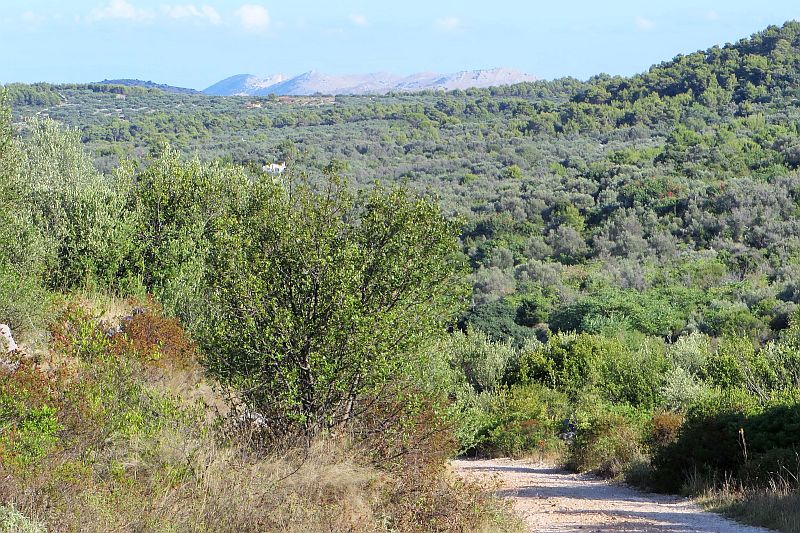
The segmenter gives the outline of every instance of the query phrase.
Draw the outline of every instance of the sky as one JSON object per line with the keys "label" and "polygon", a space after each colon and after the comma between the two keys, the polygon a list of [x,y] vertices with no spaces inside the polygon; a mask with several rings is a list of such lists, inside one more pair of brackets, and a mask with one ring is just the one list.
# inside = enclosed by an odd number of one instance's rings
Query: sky
{"label": "sky", "polygon": [[444,73],[505,66],[546,79],[569,76],[585,79],[599,73],[631,75],[680,54],[740,40],[768,26],[800,18],[800,4],[797,0],[657,1],[421,0],[233,0],[29,0],[0,0],[0,82],[87,82],[119,78],[136,78],[201,90],[225,77],[245,73],[263,76],[274,74],[296,75],[311,70],[334,74],[380,72],[404,74],[427,71]]}

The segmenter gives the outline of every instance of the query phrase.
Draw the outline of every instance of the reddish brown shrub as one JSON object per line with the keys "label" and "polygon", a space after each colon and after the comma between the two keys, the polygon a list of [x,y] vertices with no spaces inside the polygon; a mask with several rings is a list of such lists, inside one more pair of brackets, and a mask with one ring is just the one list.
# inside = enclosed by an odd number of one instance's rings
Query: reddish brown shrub
{"label": "reddish brown shrub", "polygon": [[680,413],[672,411],[663,411],[653,415],[651,426],[651,432],[649,442],[652,448],[661,448],[672,443],[677,439],[678,433],[684,421],[684,415]]}
{"label": "reddish brown shrub", "polygon": [[147,307],[123,320],[122,327],[122,336],[115,334],[114,339],[118,350],[130,351],[146,362],[162,367],[177,369],[186,369],[195,365],[197,360],[197,345],[187,335],[179,321],[173,317],[165,317],[162,313],[160,307],[154,302],[149,302]]}

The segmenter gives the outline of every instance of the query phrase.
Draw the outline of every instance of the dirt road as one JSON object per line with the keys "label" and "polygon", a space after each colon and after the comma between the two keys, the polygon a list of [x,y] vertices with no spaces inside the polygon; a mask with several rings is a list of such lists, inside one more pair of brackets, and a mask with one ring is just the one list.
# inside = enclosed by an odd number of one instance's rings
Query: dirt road
{"label": "dirt road", "polygon": [[654,532],[685,533],[691,532],[716,533],[766,533],[770,530],[740,525],[715,514],[702,511],[697,505],[688,500],[674,497],[644,493],[586,475],[568,473],[552,467],[521,461],[498,459],[494,460],[457,460],[452,463],[456,472],[466,479],[498,483],[497,494],[512,501],[515,510],[534,532],[584,533],[589,532]]}

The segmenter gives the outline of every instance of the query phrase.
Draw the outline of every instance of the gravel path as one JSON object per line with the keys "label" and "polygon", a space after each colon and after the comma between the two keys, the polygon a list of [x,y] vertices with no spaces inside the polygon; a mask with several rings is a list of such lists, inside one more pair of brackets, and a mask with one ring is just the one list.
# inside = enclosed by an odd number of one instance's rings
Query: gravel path
{"label": "gravel path", "polygon": [[706,512],[687,499],[639,492],[629,487],[604,481],[589,475],[575,474],[545,465],[506,459],[489,460],[454,460],[452,465],[456,473],[466,479],[484,481],[498,487],[496,492],[499,496],[510,499],[516,512],[525,520],[531,531],[544,533],[559,532],[652,532],[686,533],[690,532],[717,533],[766,533],[770,530],[737,524],[718,515]]}

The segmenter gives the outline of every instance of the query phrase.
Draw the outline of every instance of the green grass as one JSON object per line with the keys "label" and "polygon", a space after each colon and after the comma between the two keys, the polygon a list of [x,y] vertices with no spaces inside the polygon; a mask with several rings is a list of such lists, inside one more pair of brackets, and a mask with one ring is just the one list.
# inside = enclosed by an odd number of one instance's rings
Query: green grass
{"label": "green grass", "polygon": [[0,505],[0,532],[6,533],[45,533],[44,527],[20,513],[12,506],[8,506]]}

